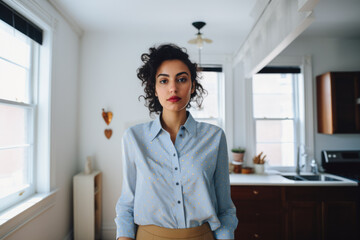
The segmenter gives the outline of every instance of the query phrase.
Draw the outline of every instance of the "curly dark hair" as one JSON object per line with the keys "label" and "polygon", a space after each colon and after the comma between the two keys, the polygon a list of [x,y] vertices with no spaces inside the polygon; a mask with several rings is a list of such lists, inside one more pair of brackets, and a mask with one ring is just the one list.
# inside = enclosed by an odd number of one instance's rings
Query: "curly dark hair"
{"label": "curly dark hair", "polygon": [[146,85],[145,86],[144,91],[146,96],[140,95],[138,99],[140,100],[141,97],[145,99],[145,105],[150,111],[150,115],[153,113],[160,114],[163,108],[158,99],[155,95],[155,83],[156,85],[155,76],[158,68],[164,61],[169,60],[179,60],[183,62],[187,66],[189,70],[191,75],[191,79],[192,83],[195,83],[195,91],[191,94],[189,103],[187,104],[186,108],[190,108],[192,101],[196,102],[197,106],[200,108],[203,101],[203,95],[208,93],[202,86],[199,82],[199,77],[197,73],[197,64],[190,61],[189,56],[185,48],[181,48],[174,44],[164,44],[157,47],[151,47],[149,50],[149,54],[145,53],[141,55],[141,59],[144,64],[137,69],[137,76],[142,82],[142,86]]}

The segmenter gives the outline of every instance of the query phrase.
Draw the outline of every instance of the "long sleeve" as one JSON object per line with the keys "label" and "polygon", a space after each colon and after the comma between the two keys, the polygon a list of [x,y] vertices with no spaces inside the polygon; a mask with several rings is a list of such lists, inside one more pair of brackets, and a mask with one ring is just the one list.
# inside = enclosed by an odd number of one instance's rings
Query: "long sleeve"
{"label": "long sleeve", "polygon": [[116,216],[115,221],[117,229],[116,239],[120,237],[129,237],[135,239],[135,235],[137,226],[134,222],[134,199],[136,184],[136,168],[134,156],[133,146],[134,142],[132,141],[128,130],[124,135],[122,140],[123,170],[123,175],[122,192],[120,197],[116,205]]}
{"label": "long sleeve", "polygon": [[216,193],[218,209],[217,211],[218,217],[221,223],[221,226],[215,230],[215,235],[216,239],[234,239],[234,232],[237,226],[238,222],[236,215],[236,209],[231,199],[230,188],[228,158],[227,146],[226,139],[224,132],[222,131],[219,147],[218,157],[216,165],[216,170],[214,176],[215,189]]}

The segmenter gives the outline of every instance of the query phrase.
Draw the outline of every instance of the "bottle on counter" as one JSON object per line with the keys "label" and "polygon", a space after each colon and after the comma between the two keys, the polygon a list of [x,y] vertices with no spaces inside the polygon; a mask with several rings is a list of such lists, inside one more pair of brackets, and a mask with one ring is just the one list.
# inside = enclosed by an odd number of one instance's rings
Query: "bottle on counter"
{"label": "bottle on counter", "polygon": [[315,160],[316,159],[312,159],[311,163],[310,167],[311,165],[311,172],[316,175],[319,173],[318,170],[318,166]]}

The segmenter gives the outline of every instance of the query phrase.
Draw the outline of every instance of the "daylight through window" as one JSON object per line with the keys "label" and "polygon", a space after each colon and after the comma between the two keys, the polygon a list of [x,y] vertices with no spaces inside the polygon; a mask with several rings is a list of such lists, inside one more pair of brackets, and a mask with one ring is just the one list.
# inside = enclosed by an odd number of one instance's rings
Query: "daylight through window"
{"label": "daylight through window", "polygon": [[297,99],[298,91],[297,89],[298,73],[268,73],[264,74],[256,74],[253,78],[253,109],[256,132],[256,153],[264,152],[267,156],[268,162],[270,166],[294,166],[296,149],[298,134],[297,126],[298,122],[298,103]]}

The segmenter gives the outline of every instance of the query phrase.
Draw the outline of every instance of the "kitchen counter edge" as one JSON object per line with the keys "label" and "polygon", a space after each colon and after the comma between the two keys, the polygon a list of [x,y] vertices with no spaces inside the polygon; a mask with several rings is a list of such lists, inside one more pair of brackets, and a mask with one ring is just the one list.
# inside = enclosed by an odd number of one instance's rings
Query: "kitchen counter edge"
{"label": "kitchen counter edge", "polygon": [[[230,176],[230,185],[233,186],[259,185],[276,186],[351,186],[355,187],[359,185],[356,181],[350,180],[336,175],[330,174],[321,174],[328,176],[339,179],[341,181],[300,181],[290,180],[284,177],[279,174],[268,173],[260,174],[240,174],[232,173],[228,176]],[[304,173],[304,175],[309,175],[309,173]],[[290,173],[282,173],[285,175]]]}

